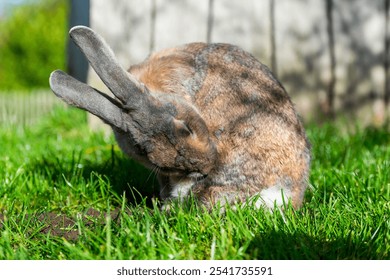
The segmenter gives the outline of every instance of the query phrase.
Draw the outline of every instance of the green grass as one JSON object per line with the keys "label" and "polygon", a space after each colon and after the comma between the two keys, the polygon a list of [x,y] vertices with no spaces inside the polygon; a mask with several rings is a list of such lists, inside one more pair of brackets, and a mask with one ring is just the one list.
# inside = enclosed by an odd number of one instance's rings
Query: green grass
{"label": "green grass", "polygon": [[[88,132],[85,114],[78,110],[58,108],[37,125],[27,128],[10,125],[0,127],[0,211],[4,223],[0,227],[0,259],[390,259],[390,201],[390,133],[388,128],[357,129],[354,133],[341,132],[337,125],[309,126],[307,130],[313,147],[313,162],[310,182],[311,186],[307,193],[304,206],[298,211],[288,208],[284,213],[255,210],[249,207],[235,211],[228,209],[224,215],[219,213],[218,208],[210,213],[202,211],[191,205],[174,205],[170,213],[162,212],[153,196],[157,180],[149,172],[122,155],[111,136]],[[74,224],[64,230],[77,233],[79,237],[74,239],[55,234],[49,229],[46,221],[37,217],[46,213],[60,213],[74,219]],[[118,214],[86,219],[84,214],[91,208],[103,213],[114,212]]]}

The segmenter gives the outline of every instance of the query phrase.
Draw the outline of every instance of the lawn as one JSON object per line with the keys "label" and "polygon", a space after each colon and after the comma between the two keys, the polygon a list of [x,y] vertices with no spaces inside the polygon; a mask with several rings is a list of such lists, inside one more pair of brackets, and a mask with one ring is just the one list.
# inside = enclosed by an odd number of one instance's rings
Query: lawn
{"label": "lawn", "polygon": [[352,125],[350,130],[339,124],[307,125],[308,135],[313,147],[313,158],[310,184],[303,207],[296,211],[287,206],[283,213],[277,211],[273,213],[248,207],[236,210],[227,209],[224,215],[217,210],[205,212],[190,203],[186,205],[175,205],[169,213],[160,210],[158,199],[152,194],[156,188],[156,177],[148,171],[122,155],[112,136],[89,132],[85,114],[78,110],[59,107],[32,127],[2,124],[0,128],[0,259],[390,259],[390,127],[359,129]]}

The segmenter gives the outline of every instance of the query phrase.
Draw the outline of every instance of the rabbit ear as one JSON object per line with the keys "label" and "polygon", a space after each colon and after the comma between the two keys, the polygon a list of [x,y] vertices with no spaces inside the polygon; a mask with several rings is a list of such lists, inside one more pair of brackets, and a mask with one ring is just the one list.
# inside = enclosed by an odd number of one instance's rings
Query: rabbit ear
{"label": "rabbit ear", "polygon": [[122,111],[115,100],[93,88],[73,78],[60,70],[52,72],[49,80],[51,88],[56,95],[70,105],[86,110],[102,119],[102,120],[115,127],[124,131],[126,131],[126,127],[124,123]]}
{"label": "rabbit ear", "polygon": [[117,98],[119,99],[126,109],[136,109],[142,107],[150,96],[147,89],[143,84],[139,82],[122,68],[116,60],[114,54],[103,38],[91,29],[84,26],[76,26],[71,29],[69,33],[73,41],[77,44],[101,79]]}

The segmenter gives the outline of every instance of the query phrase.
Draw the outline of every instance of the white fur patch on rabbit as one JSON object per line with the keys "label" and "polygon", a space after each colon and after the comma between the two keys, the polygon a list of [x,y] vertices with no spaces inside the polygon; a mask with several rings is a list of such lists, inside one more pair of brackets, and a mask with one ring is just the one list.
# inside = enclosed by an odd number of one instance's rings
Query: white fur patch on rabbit
{"label": "white fur patch on rabbit", "polygon": [[270,209],[272,209],[276,207],[280,207],[284,205],[287,205],[289,200],[292,199],[292,194],[290,190],[288,189],[283,188],[279,185],[274,185],[276,186],[273,186],[263,190],[259,193],[260,197],[255,203],[255,206],[258,208],[265,206]]}
{"label": "white fur patch on rabbit", "polygon": [[194,179],[190,178],[183,178],[172,176],[169,179],[170,184],[171,188],[170,196],[173,198],[177,198],[181,200],[188,195],[194,184]]}

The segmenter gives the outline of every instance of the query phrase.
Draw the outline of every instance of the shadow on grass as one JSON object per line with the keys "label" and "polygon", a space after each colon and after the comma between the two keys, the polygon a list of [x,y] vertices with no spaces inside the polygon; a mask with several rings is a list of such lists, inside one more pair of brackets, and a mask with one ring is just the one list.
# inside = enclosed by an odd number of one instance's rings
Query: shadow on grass
{"label": "shadow on grass", "polygon": [[254,238],[249,245],[246,252],[251,259],[274,259],[278,260],[282,259],[303,260],[337,260],[341,259],[348,260],[353,260],[357,259],[364,260],[382,260],[390,258],[389,252],[379,251],[373,243],[363,241],[359,243],[348,238],[343,239],[329,240],[312,237],[302,233],[297,233],[291,234],[284,232],[271,231],[264,235],[260,235]]}
{"label": "shadow on grass", "polygon": [[120,197],[125,193],[128,203],[138,203],[145,200],[147,205],[150,206],[154,197],[158,196],[158,181],[155,174],[138,163],[116,151],[112,148],[111,155],[103,155],[103,159],[97,163],[83,155],[82,152],[72,154],[72,156],[60,157],[55,155],[43,156],[27,166],[33,173],[43,175],[45,179],[52,183],[56,187],[62,187],[68,183],[76,185],[82,183],[84,184],[102,181],[107,185],[109,189]]}
{"label": "shadow on grass", "polygon": [[362,135],[355,135],[355,139],[357,137],[361,137],[362,144],[365,148],[370,149],[374,148],[376,146],[382,146],[390,144],[390,123],[381,128],[373,127],[368,127],[360,134]]}
{"label": "shadow on grass", "polygon": [[[117,194],[119,198],[125,193],[127,204],[141,204],[145,203],[147,207],[152,207],[153,199],[158,193],[157,179],[155,175],[132,159],[126,157],[112,148],[111,155],[105,153],[97,163],[85,155],[85,151],[65,156],[57,155],[49,151],[48,155],[44,155],[34,160],[25,167],[27,174],[38,175],[42,179],[46,181],[54,188],[69,188],[69,186],[77,186],[71,191],[76,193],[85,191],[84,196],[92,195],[99,196],[103,187],[108,196]],[[13,217],[0,213],[0,230],[7,228],[14,228],[21,224],[35,225],[35,233],[27,232],[28,235],[42,234],[74,241],[78,240],[80,236],[78,228],[80,223],[91,231],[103,226],[106,222],[106,218],[108,214],[115,223],[120,219],[121,208],[120,201],[114,199],[110,201],[114,209],[109,213],[92,208],[87,208],[79,213],[70,214],[56,210],[52,211],[32,213],[28,212],[24,215]],[[93,186],[87,190],[76,185]],[[50,199],[49,194],[47,198],[42,192],[39,196]],[[125,214],[130,214],[126,209]]]}

